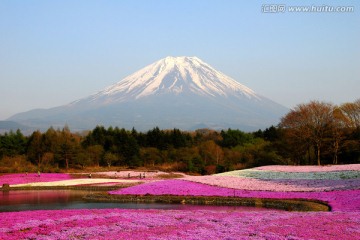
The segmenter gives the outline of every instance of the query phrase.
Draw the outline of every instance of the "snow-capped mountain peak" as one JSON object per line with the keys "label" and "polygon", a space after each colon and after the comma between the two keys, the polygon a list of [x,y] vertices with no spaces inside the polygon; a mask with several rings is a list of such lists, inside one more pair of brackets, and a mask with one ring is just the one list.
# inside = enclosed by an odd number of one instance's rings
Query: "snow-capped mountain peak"
{"label": "snow-capped mountain peak", "polygon": [[132,74],[115,84],[98,93],[62,106],[40,110],[34,110],[14,115],[9,120],[33,127],[40,128],[52,126],[62,126],[66,123],[74,129],[91,129],[98,125],[123,127],[129,129],[134,127],[138,130],[147,130],[156,126],[167,129],[178,128],[186,130],[206,127],[215,129],[234,128],[245,130],[255,130],[277,124],[280,118],[288,109],[264,97],[258,95],[252,90],[213,68],[209,65],[196,57],[166,57]]}
{"label": "snow-capped mountain peak", "polygon": [[173,57],[169,56],[145,67],[142,69],[132,74],[115,84],[96,94],[91,96],[92,100],[101,99],[108,103],[113,102],[118,102],[134,100],[157,94],[169,93],[178,94],[189,92],[200,95],[213,97],[220,96],[225,97],[232,96],[259,99],[254,91],[213,68],[209,65],[196,57]]}

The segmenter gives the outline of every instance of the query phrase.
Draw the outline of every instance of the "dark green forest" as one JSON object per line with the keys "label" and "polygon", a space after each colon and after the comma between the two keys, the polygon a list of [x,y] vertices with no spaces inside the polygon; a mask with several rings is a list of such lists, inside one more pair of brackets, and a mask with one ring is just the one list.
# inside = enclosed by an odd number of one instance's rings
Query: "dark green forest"
{"label": "dark green forest", "polygon": [[0,172],[23,172],[28,171],[61,172],[101,167],[114,169],[135,168],[144,167],[150,170],[179,171],[200,174],[211,174],[220,172],[259,166],[279,164],[288,165],[315,165],[360,163],[360,100],[353,103],[347,103],[340,106],[336,106],[329,103],[313,101],[307,104],[300,104],[283,117],[278,126],[270,126],[266,129],[248,133],[240,130],[230,129],[218,131],[207,129],[201,129],[189,132],[177,129],[163,130],[156,127],[146,132],[139,132],[135,129],[127,130],[122,128],[97,126],[93,130],[80,133],[71,132],[69,128],[55,129],[51,127],[46,132],[34,131],[30,136],[24,136],[21,131],[11,132],[0,135]]}

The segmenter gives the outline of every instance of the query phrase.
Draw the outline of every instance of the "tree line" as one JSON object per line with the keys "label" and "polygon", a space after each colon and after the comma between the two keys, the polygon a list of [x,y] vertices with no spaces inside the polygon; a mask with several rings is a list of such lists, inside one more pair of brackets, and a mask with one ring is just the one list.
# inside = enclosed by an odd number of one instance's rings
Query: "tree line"
{"label": "tree line", "polygon": [[267,129],[249,133],[238,130],[230,129],[219,131],[207,129],[201,129],[190,132],[177,129],[167,130],[162,130],[156,127],[146,132],[139,132],[135,129],[127,130],[118,128],[98,126],[86,133],[72,133],[67,126],[62,129],[55,129],[51,127],[45,132],[35,131],[29,136],[25,136],[19,131],[6,133],[0,136],[0,172],[33,171],[63,171],[71,169],[84,169],[88,167],[145,167],[149,169],[156,169],[189,172],[203,174],[211,174],[225,171],[271,164],[312,165],[348,163],[360,163],[360,99],[352,103],[348,103],[338,106],[329,103],[316,101],[298,105],[283,117],[278,126],[271,126]]}

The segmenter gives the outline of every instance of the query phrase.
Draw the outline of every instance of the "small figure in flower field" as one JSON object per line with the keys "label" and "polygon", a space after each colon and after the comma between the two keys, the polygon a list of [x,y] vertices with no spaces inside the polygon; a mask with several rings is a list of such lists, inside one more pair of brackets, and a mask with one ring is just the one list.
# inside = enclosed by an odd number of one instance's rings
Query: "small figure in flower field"
{"label": "small figure in flower field", "polygon": [[38,177],[40,177],[40,171],[37,172]]}
{"label": "small figure in flower field", "polygon": [[89,172],[88,178],[92,178],[91,172],[90,174]]}

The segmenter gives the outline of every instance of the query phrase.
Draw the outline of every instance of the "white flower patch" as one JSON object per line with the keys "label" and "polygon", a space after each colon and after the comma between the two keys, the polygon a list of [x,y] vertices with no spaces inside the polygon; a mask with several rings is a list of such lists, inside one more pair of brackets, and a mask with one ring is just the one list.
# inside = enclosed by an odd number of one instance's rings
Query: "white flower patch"
{"label": "white flower patch", "polygon": [[344,165],[335,165],[315,166],[311,165],[303,166],[280,165],[275,165],[263,166],[254,168],[254,169],[259,170],[263,170],[281,172],[321,172],[342,171],[360,171],[360,164],[346,164]]}
{"label": "white flower patch", "polygon": [[252,169],[247,169],[245,170],[241,170],[233,171],[217,174],[215,176],[227,176],[247,178],[252,178],[265,180],[286,179],[297,179],[318,180],[334,180],[355,179],[360,178],[360,171],[343,171],[321,172],[287,172],[271,171]]}

